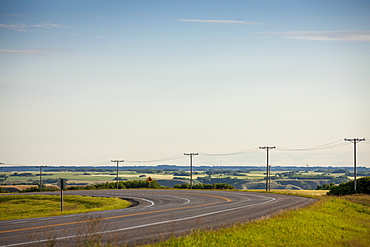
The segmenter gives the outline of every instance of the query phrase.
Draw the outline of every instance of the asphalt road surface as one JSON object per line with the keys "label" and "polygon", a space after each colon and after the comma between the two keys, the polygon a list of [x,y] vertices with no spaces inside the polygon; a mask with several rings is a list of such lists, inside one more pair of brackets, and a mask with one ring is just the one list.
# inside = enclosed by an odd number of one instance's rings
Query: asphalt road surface
{"label": "asphalt road surface", "polygon": [[[66,191],[63,195],[83,195],[109,197],[118,197],[132,201],[135,205],[125,209],[52,217],[16,220],[0,221],[0,246],[83,246],[92,241],[98,242],[132,246],[155,242],[176,235],[182,235],[196,229],[214,229],[234,223],[248,221],[270,215],[278,211],[303,207],[313,203],[315,199],[285,195],[230,191],[169,190],[130,190],[70,191]],[[42,194],[59,194],[58,192],[46,193]]]}

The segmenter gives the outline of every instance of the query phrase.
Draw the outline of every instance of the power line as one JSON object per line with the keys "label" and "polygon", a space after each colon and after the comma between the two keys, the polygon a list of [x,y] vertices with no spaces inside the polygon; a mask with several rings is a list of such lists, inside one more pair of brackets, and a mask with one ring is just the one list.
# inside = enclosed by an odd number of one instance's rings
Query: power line
{"label": "power line", "polygon": [[[343,139],[333,142],[317,146],[306,148],[289,148],[279,146],[277,148],[276,146],[276,150],[281,151],[312,151],[330,149],[347,145],[350,143],[343,142]],[[251,148],[246,150],[236,152],[228,153],[199,153],[199,155],[206,156],[228,156],[248,154],[258,152],[258,148],[256,146],[255,148]],[[125,160],[125,162],[134,163],[144,163],[159,162],[179,159],[180,158],[184,156],[181,154],[171,156],[157,159],[147,160]],[[20,166],[31,166],[33,165],[19,164],[2,163],[3,165]],[[94,166],[103,165],[109,163],[109,161],[105,161],[91,165],[89,166]],[[366,143],[364,144],[370,145],[370,143]]]}
{"label": "power line", "polygon": [[106,164],[110,162],[109,160],[107,161],[105,161],[97,163],[90,165],[88,166],[98,166]]}
{"label": "power line", "polygon": [[[364,144],[370,145],[370,142],[364,142]],[[366,139],[370,139],[370,138],[363,138]]]}
{"label": "power line", "polygon": [[237,152],[229,153],[212,153],[214,154],[208,153],[199,153],[200,155],[205,156],[225,156],[240,155],[245,154],[258,152],[258,150],[255,146],[255,148],[253,148]]}
{"label": "power line", "polygon": [[186,155],[190,157],[190,189],[192,189],[192,162],[193,156],[198,155],[200,154],[197,153],[184,153],[184,155]]}
{"label": "power line", "polygon": [[356,183],[357,183],[356,178],[356,169],[357,171],[356,164],[356,144],[362,141],[366,141],[365,138],[345,138],[344,141],[348,141],[353,143],[354,145],[354,190],[355,192],[357,188]]}
{"label": "power line", "polygon": [[293,148],[277,147],[277,150],[282,151],[310,151],[321,150],[335,148],[347,145],[347,143],[343,143],[342,140],[340,140],[326,144],[321,145],[308,148]]}
{"label": "power line", "polygon": [[133,163],[145,163],[156,162],[165,161],[174,160],[179,158],[182,157],[182,154],[177,154],[179,155],[176,155],[168,157],[158,159],[148,160],[126,160],[126,162]]}

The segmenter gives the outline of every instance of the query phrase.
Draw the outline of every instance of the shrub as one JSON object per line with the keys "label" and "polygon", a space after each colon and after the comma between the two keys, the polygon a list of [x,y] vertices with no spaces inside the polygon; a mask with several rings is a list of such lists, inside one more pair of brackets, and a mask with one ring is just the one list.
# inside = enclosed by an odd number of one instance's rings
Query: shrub
{"label": "shrub", "polygon": [[[143,180],[131,180],[129,181],[123,182],[127,189],[128,188],[147,188],[149,187],[149,183],[147,181]],[[153,180],[152,181],[150,184],[150,188],[160,188],[161,186],[157,181]]]}
{"label": "shrub", "polygon": [[356,191],[354,191],[354,182],[353,180],[345,183],[341,183],[341,184],[332,188],[327,194],[330,195],[338,195],[336,196],[342,195],[357,194],[355,193],[362,194],[370,194],[370,177],[362,177],[364,178],[357,179],[356,187]]}
{"label": "shrub", "polygon": [[190,187],[191,186],[187,183],[182,183],[184,184],[179,185],[181,184],[177,184],[173,187],[175,188],[180,189],[189,189]]}
{"label": "shrub", "polygon": [[[39,192],[40,190],[40,188],[38,187],[31,187],[18,191],[19,193],[28,192]],[[42,185],[42,191],[56,191],[59,189],[55,188],[48,188],[44,185]]]}
{"label": "shrub", "polygon": [[[107,183],[88,185],[89,186],[79,187],[75,186],[73,187],[69,187],[68,190],[89,190],[110,189],[116,189],[117,187],[117,183],[115,182],[105,182]],[[143,180],[131,180],[129,181],[119,181],[118,183],[118,187],[119,189],[140,188],[147,188],[149,187],[149,183],[147,181]],[[161,188],[161,186],[157,181],[153,180],[152,181],[150,185],[150,188]]]}
{"label": "shrub", "polygon": [[[195,189],[215,189],[219,190],[224,189],[235,189],[235,187],[229,184],[225,183],[221,183],[209,184],[200,183],[192,186],[194,190]],[[178,184],[174,186],[174,188],[181,189],[189,189],[190,187],[191,186],[187,183],[182,183],[184,184],[178,185]]]}
{"label": "shrub", "polygon": [[329,183],[331,184],[323,184],[322,186],[318,185],[317,186],[316,190],[329,190],[335,187],[335,184],[333,183]]}
{"label": "shrub", "polygon": [[215,190],[216,189],[235,189],[235,187],[229,184],[225,183],[215,183],[217,184],[213,184]]}

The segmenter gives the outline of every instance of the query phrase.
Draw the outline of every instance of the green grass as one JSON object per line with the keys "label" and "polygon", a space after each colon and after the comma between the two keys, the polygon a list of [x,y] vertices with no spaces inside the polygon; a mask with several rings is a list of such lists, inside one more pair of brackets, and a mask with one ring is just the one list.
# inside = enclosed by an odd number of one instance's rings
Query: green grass
{"label": "green grass", "polygon": [[8,195],[6,196],[0,196],[0,220],[6,220],[32,218],[45,217],[60,215],[82,213],[97,211],[118,209],[128,207],[131,203],[118,198],[107,198],[83,196],[67,195],[63,197],[63,212],[60,211],[60,196],[44,195]]}
{"label": "green grass", "polygon": [[198,230],[187,236],[176,238],[172,238],[168,241],[150,246],[212,246],[316,246],[370,246],[370,196],[360,195],[356,196],[336,197],[331,197],[325,196],[320,200],[311,206],[297,210],[286,211],[268,219],[235,225],[229,228],[225,228],[214,231],[206,231]]}

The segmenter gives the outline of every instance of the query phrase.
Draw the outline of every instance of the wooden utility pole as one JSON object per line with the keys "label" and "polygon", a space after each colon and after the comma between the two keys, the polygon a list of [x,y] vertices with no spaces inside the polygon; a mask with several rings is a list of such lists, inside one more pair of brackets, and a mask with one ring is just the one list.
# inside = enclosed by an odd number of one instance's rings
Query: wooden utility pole
{"label": "wooden utility pole", "polygon": [[356,144],[362,141],[366,141],[365,138],[345,138],[344,141],[349,141],[353,143],[354,145],[354,191],[358,190],[357,189],[357,187],[356,182],[357,184],[356,177],[357,170],[356,159]]}
{"label": "wooden utility pole", "polygon": [[124,160],[111,160],[111,162],[116,162],[117,166],[116,175],[116,186],[118,190],[118,180],[119,182],[118,171],[119,163],[122,162],[124,162]]}
{"label": "wooden utility pole", "polygon": [[184,155],[188,155],[190,158],[190,189],[192,189],[192,162],[193,156],[198,155],[200,154],[197,153],[184,153]]}
{"label": "wooden utility pole", "polygon": [[35,167],[40,168],[40,175],[39,173],[40,179],[40,184],[39,182],[40,186],[40,192],[42,192],[42,168],[44,167],[48,167],[46,166],[37,166]]}
{"label": "wooden utility pole", "polygon": [[264,147],[259,147],[259,149],[263,149],[267,151],[267,160],[266,177],[266,191],[269,191],[270,189],[269,182],[270,178],[270,174],[269,159],[269,152],[271,149],[275,149],[277,147],[273,146],[262,146]]}

